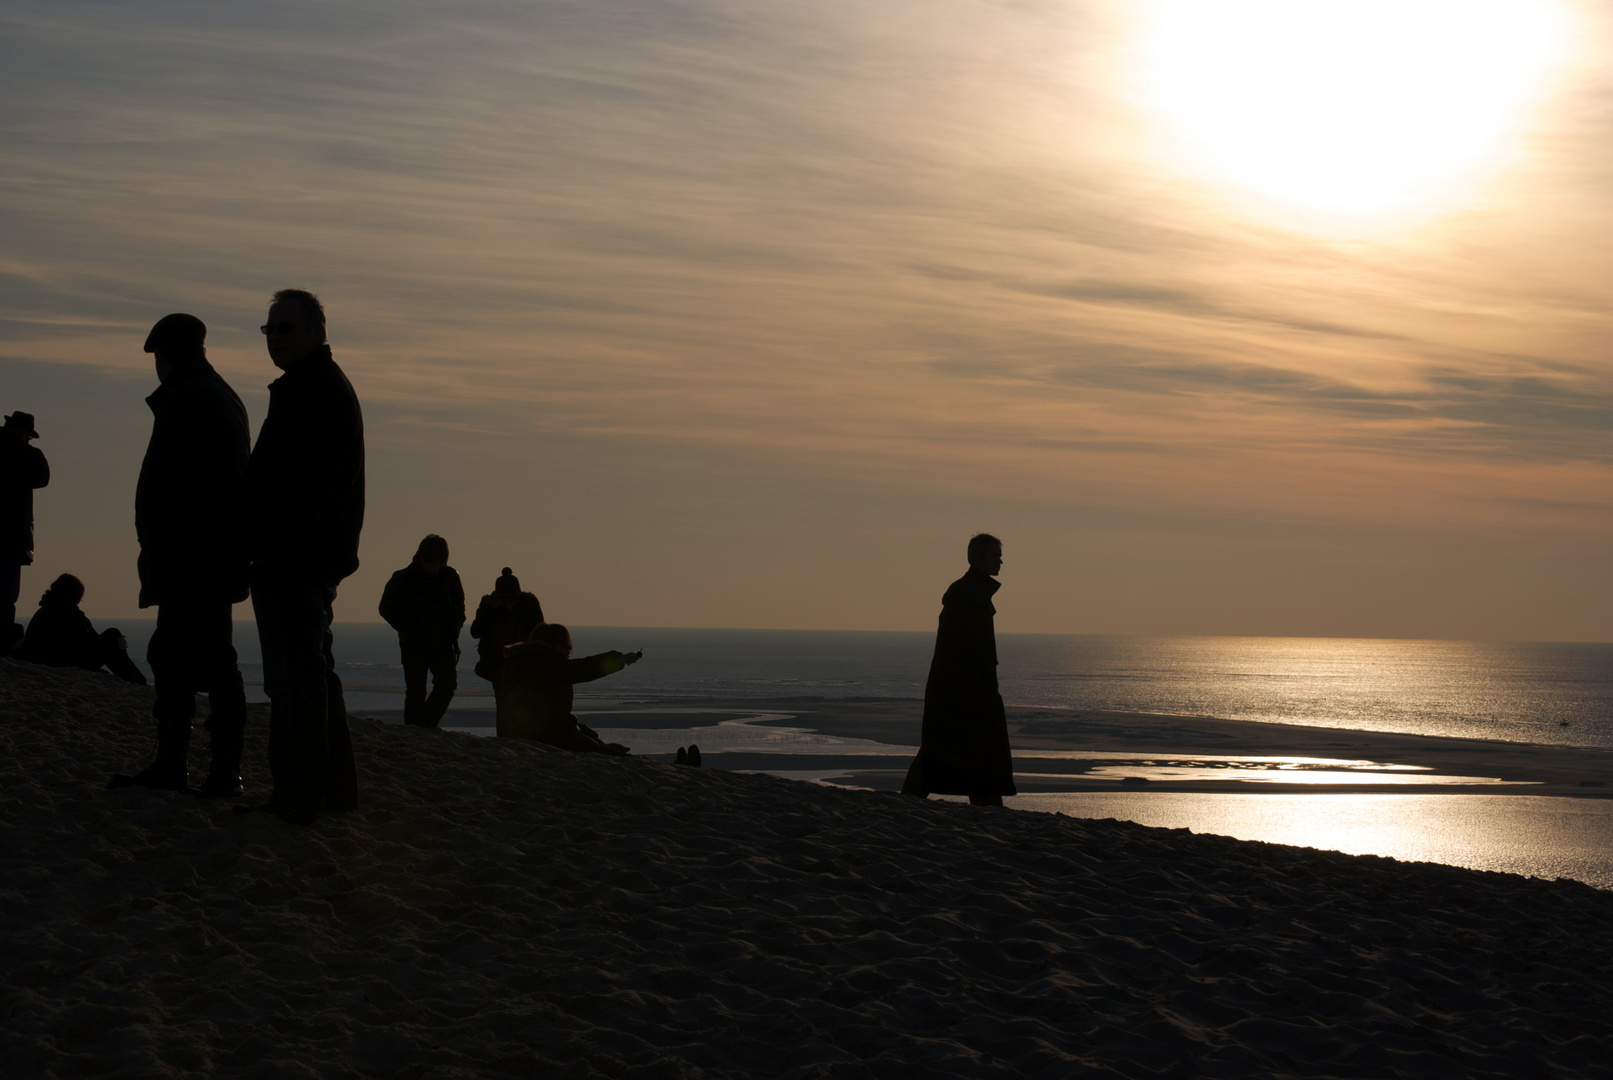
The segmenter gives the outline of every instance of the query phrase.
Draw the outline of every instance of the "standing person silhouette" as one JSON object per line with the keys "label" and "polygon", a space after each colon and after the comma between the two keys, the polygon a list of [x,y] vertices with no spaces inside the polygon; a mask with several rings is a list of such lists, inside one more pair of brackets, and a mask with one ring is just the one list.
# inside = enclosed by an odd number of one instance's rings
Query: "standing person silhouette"
{"label": "standing person silhouette", "polygon": [[288,289],[275,293],[263,330],[272,362],[286,373],[269,385],[270,405],[246,469],[245,488],[251,570],[250,583],[271,710],[268,756],[274,786],[269,802],[257,808],[298,824],[311,824],[321,813],[351,810],[357,806],[357,777],[343,694],[332,652],[332,608],[339,583],[359,567],[358,550],[365,508],[365,456],[362,415],[354,389],[333,358],[326,340],[325,310],[313,293]]}
{"label": "standing person silhouette", "polygon": [[984,532],[971,538],[967,550],[969,570],[944,593],[934,654],[926,686],[920,750],[910,768],[902,791],[922,798],[931,793],[968,795],[972,805],[1002,806],[1002,796],[1016,794],[1004,705],[998,689],[993,596],[1001,585],[994,579],[1003,565],[1001,541]]}
{"label": "standing person silhouette", "polygon": [[[405,683],[404,718],[407,725],[438,727],[457,689],[457,665],[460,655],[459,634],[466,618],[464,591],[458,573],[448,564],[449,549],[445,538],[432,533],[421,540],[410,566],[393,573],[386,586],[378,609],[384,620],[398,632]],[[427,697],[426,686],[428,670],[432,680],[432,691]]]}
{"label": "standing person silhouette", "polygon": [[21,636],[16,625],[16,603],[20,593],[21,568],[33,563],[33,491],[49,484],[50,475],[48,463],[40,450],[28,444],[38,438],[33,415],[18,411],[6,417],[0,431],[0,640],[4,646],[0,654],[11,655],[21,647]]}
{"label": "standing person silhouette", "polygon": [[210,798],[231,798],[241,795],[240,767],[246,721],[246,699],[233,641],[232,606],[248,597],[248,568],[242,519],[241,484],[250,451],[250,426],[241,400],[205,357],[206,325],[192,315],[175,313],[158,320],[145,341],[144,351],[152,354],[160,387],[146,399],[155,420],[136,489],[135,516],[139,544],[140,608],[157,606],[157,625],[146,653],[157,685],[153,707],[158,739],[156,761],[136,775],[115,774],[108,785],[188,791],[187,759],[198,690],[209,694],[210,772],[195,794]]}
{"label": "standing person silhouette", "polygon": [[493,684],[496,699],[498,693],[506,646],[526,641],[536,627],[545,622],[541,604],[534,593],[521,591],[519,580],[508,567],[503,567],[501,576],[496,580],[493,592],[482,597],[470,628],[470,635],[478,641],[478,661],[474,669],[475,673]]}

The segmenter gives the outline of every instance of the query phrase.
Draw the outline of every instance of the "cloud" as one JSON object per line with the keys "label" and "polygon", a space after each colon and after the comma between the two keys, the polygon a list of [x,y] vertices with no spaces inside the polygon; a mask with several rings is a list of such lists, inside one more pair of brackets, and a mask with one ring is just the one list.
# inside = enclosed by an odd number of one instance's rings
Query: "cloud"
{"label": "cloud", "polygon": [[[1005,497],[1036,506],[1146,506],[1314,520],[1372,512],[1411,522],[1462,513],[1496,516],[1531,487],[1594,531],[1607,511],[1610,270],[1596,261],[1613,216],[1601,177],[1612,164],[1586,91],[1496,201],[1393,234],[1308,231],[1181,171],[1155,151],[1153,122],[1114,72],[1126,54],[1128,4],[947,0],[735,6],[711,1],[562,3],[51,3],[0,11],[0,230],[0,358],[145,373],[138,342],[160,314],[189,309],[208,322],[210,353],[240,386],[271,379],[256,329],[271,290],[310,287],[326,300],[334,345],[372,411],[373,436],[417,464],[443,439],[486,440],[467,461],[491,485],[504,446],[527,440],[583,477],[593,466],[566,449],[585,446],[616,484],[636,460],[767,470],[825,509],[849,483],[922,491],[948,505]],[[744,536],[744,510],[734,508],[711,533]]]}

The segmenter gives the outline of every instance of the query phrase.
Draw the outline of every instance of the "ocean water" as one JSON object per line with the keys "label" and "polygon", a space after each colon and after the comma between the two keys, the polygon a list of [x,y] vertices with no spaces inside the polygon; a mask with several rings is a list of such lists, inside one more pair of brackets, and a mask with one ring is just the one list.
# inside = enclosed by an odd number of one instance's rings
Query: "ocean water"
{"label": "ocean water", "polygon": [[[1415,640],[1215,637],[1161,638],[1084,635],[1000,634],[998,640],[1002,694],[1009,704],[1148,712],[1613,749],[1613,644],[1487,643]],[[921,698],[933,641],[931,633],[573,627],[578,655],[611,649],[644,649],[644,661],[606,681],[579,687],[579,697],[852,697]],[[403,683],[394,632],[380,624],[337,624],[334,645],[343,682],[353,689],[354,708],[394,708]],[[474,640],[463,637],[459,708],[492,708],[485,683],[473,674]],[[236,640],[246,678],[261,701],[261,673],[254,627],[238,622]],[[143,661],[150,620],[122,622],[133,656]]]}
{"label": "ocean water", "polygon": [[[999,634],[1000,684],[1008,704],[1159,713],[1613,749],[1613,644],[1487,643],[1402,640],[1271,638],[1144,638],[1111,636]],[[632,744],[638,754],[663,754],[693,740],[740,767],[813,781],[842,782],[857,769],[903,769],[912,748],[815,734],[808,726],[749,726],[765,716],[747,704],[759,698],[921,698],[933,640],[931,633],[824,632],[573,627],[578,653],[642,649],[645,659],[622,673],[579,687],[578,711],[605,736]],[[1111,793],[1038,792],[1008,800],[1019,809],[1123,819],[1257,840],[1583,881],[1613,890],[1613,800],[1483,794],[1465,785],[1440,795]],[[381,624],[337,624],[334,647],[352,713],[396,718],[401,707],[402,676],[394,633]],[[451,725],[487,732],[492,723],[490,691],[473,672],[474,642],[466,637]],[[251,698],[263,701],[256,633],[250,622],[237,624],[237,642]],[[142,663],[151,622],[127,621],[120,626]],[[651,703],[619,730],[612,703],[626,699]],[[1015,761],[1026,777],[1054,764],[1028,753]],[[715,699],[727,708],[679,709],[677,698]]]}

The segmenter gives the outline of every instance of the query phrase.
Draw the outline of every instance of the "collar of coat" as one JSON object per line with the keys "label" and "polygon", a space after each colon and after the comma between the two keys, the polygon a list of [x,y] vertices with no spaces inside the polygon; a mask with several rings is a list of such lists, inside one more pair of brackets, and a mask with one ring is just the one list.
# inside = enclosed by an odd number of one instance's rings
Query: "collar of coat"
{"label": "collar of coat", "polygon": [[319,346],[305,355],[291,369],[286,371],[268,387],[271,391],[280,386],[294,385],[305,378],[312,377],[318,370],[335,364],[329,343]]}
{"label": "collar of coat", "polygon": [[1001,582],[987,574],[971,566],[965,576],[965,580],[971,580],[976,586],[985,590],[987,597],[993,596],[1001,587]]}
{"label": "collar of coat", "polygon": [[979,605],[993,615],[997,612],[991,598],[1002,585],[990,576],[971,567],[968,571],[949,588],[943,598],[943,605],[966,604]]}
{"label": "collar of coat", "polygon": [[159,406],[163,398],[168,395],[177,384],[198,378],[216,374],[215,370],[206,358],[199,357],[180,362],[166,379],[161,381],[158,388],[144,400],[155,411]]}

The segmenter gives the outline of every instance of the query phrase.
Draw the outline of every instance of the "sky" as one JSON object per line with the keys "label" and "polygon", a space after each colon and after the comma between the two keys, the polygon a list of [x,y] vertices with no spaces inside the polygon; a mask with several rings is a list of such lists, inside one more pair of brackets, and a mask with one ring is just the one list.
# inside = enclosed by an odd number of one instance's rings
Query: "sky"
{"label": "sky", "polygon": [[472,602],[510,565],[554,619],[584,625],[926,630],[976,531],[1005,541],[999,631],[1613,640],[1613,25],[1603,5],[1565,0],[1217,0],[886,0],[683,0],[100,3],[12,0],[0,12],[0,410],[34,412],[54,480],[36,495],[37,563],[24,574],[21,612],[58,572],[79,574],[92,617],[137,617],[133,496],[156,379],[140,344],[156,318],[185,310],[207,322],[209,355],[261,424],[273,370],[257,330],[274,289],[310,288],[326,303],[331,344],[365,408],[370,496],[359,571],[341,587],[338,621],[374,621],[381,588],[428,531],[446,536]]}

